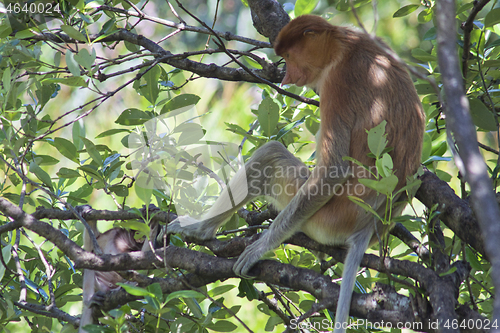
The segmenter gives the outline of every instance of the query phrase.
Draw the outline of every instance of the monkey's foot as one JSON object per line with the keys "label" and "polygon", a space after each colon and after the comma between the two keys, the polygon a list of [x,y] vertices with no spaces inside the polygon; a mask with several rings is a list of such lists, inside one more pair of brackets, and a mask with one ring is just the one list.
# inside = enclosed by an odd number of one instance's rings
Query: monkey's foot
{"label": "monkey's foot", "polygon": [[191,237],[202,240],[207,240],[213,238],[215,232],[209,228],[204,228],[204,221],[200,221],[189,216],[185,215],[179,217],[167,225],[167,234],[179,233],[185,236]]}
{"label": "monkey's foot", "polygon": [[90,301],[90,306],[96,306],[100,308],[103,306],[104,301],[106,297],[106,293],[102,291],[96,291],[92,297]]}
{"label": "monkey's foot", "polygon": [[236,275],[245,278],[252,279],[256,277],[248,274],[250,270],[259,260],[267,251],[262,243],[261,238],[247,247],[244,251],[239,257],[236,263],[234,264],[233,269]]}

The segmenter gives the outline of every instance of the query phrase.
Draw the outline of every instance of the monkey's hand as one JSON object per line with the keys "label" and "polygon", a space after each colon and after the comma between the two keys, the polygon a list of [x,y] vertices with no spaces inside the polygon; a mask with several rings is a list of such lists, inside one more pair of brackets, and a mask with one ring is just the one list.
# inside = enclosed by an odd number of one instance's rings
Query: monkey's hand
{"label": "monkey's hand", "polygon": [[167,234],[179,233],[185,236],[192,237],[197,239],[204,240],[212,239],[214,236],[214,232],[209,228],[204,227],[206,221],[200,221],[189,216],[185,215],[179,217],[167,225]]}
{"label": "monkey's hand", "polygon": [[262,237],[247,247],[244,251],[239,257],[237,261],[233,266],[233,270],[235,274],[241,277],[249,279],[256,278],[248,274],[250,270],[269,249],[266,248],[265,233]]}
{"label": "monkey's hand", "polygon": [[102,291],[96,291],[92,297],[89,303],[90,303],[89,306],[96,306],[100,308],[102,307],[106,297],[106,292]]}

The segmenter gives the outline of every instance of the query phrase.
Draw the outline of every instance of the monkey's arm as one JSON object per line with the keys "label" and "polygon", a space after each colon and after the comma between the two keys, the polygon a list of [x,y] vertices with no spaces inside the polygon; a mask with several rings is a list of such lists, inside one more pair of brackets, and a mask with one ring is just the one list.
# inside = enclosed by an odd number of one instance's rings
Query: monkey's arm
{"label": "monkey's arm", "polygon": [[[233,269],[237,275],[247,277],[250,269],[265,253],[276,248],[284,241],[300,229],[305,222],[334,196],[336,187],[343,184],[350,175],[349,163],[341,159],[349,154],[350,138],[351,133],[350,126],[342,121],[339,116],[331,112],[327,122],[322,122],[321,134],[317,149],[318,163],[312,174],[285,208],[280,213],[271,225],[268,231],[263,234],[261,238],[246,248],[240,256]],[[332,177],[333,173],[339,177]],[[332,110],[325,107],[327,111]]]}

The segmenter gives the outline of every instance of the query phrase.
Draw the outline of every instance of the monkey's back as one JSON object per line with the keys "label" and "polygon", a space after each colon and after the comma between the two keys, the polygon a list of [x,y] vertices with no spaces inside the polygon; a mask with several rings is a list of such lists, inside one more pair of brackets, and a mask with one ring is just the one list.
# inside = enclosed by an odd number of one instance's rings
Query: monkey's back
{"label": "monkey's back", "polygon": [[[343,57],[331,71],[326,87],[322,89],[320,101],[322,131],[336,130],[327,128],[334,119],[340,118],[343,125],[350,129],[349,156],[370,167],[374,172],[375,159],[367,156],[370,152],[367,141],[367,131],[385,121],[388,144],[393,150],[389,153],[393,161],[393,169],[399,180],[396,190],[404,186],[407,177],[415,173],[420,164],[423,135],[425,127],[425,114],[409,74],[403,66],[387,56],[380,46],[384,45],[381,41],[376,42],[359,32],[339,27],[346,30],[348,37],[344,41],[346,48]],[[368,224],[373,222],[373,215],[351,201],[347,196],[355,196],[360,198],[376,210],[385,205],[385,197],[359,183],[358,178],[370,178],[370,173],[352,164],[353,175],[336,192],[332,199],[312,216],[302,229],[310,237],[323,244],[342,245],[350,235],[364,228]],[[318,165],[328,165],[330,151],[335,151],[336,147],[320,147],[324,141],[320,140],[319,145],[321,160]],[[400,214],[403,207],[399,205],[392,216]],[[324,93],[329,104],[321,103]]]}

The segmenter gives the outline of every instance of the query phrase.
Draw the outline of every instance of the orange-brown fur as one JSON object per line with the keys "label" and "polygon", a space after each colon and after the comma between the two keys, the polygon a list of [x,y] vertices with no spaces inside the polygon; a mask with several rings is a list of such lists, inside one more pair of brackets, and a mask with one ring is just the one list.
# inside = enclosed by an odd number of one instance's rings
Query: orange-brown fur
{"label": "orange-brown fur", "polygon": [[[367,165],[374,166],[374,159],[367,156],[369,152],[366,130],[375,127],[383,120],[387,121],[386,129],[388,146],[395,148],[390,154],[393,160],[395,173],[399,178],[398,188],[404,186],[407,176],[414,174],[419,165],[425,117],[411,79],[402,65],[390,59],[380,47],[367,35],[347,28],[334,26],[317,16],[308,15],[297,18],[281,30],[275,45],[276,54],[284,56],[287,66],[287,82],[294,83],[304,76],[310,79],[301,85],[314,84],[322,69],[333,63],[327,78],[322,86],[314,86],[320,93],[321,133],[318,142],[319,159],[317,165],[337,165],[340,157],[336,149],[338,139],[335,135],[335,126],[341,124],[351,128],[349,147],[349,156]],[[355,231],[357,216],[364,213],[358,206],[350,201],[346,195],[332,197],[330,201],[311,217],[310,221],[306,226],[306,230],[318,228],[317,234],[323,235],[328,234],[334,237],[325,236],[332,242],[342,234],[350,235]],[[367,189],[362,199],[376,195],[372,190]],[[356,177],[352,177],[349,181],[351,187],[357,184]]]}

